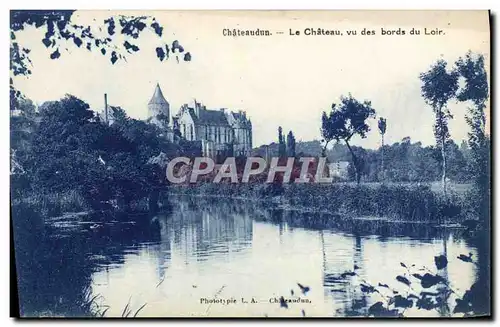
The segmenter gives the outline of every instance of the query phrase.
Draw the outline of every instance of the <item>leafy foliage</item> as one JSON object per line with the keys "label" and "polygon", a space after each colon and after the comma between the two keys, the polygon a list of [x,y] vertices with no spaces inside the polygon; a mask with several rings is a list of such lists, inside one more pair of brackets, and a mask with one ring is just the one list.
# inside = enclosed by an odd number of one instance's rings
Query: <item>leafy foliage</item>
{"label": "leafy foliage", "polygon": [[323,138],[323,154],[325,153],[328,143],[335,139],[337,142],[344,141],[348,148],[351,154],[353,163],[355,170],[356,180],[359,184],[361,178],[360,173],[362,162],[354,153],[349,143],[353,136],[358,135],[362,138],[366,138],[366,135],[370,128],[367,123],[367,119],[375,117],[375,111],[372,107],[369,101],[360,102],[354,98],[350,93],[347,97],[341,96],[340,105],[332,104],[330,113],[323,112],[322,117],[321,134]]}
{"label": "leafy foliage", "polygon": [[85,198],[92,207],[99,208],[112,200],[121,199],[127,204],[131,201],[147,196],[151,190],[164,184],[164,161],[150,160],[162,154],[172,157],[177,155],[179,149],[162,136],[156,126],[127,117],[122,108],[113,108],[115,123],[110,126],[102,122],[89,107],[86,103],[73,96],[68,95],[59,101],[47,102],[41,106],[29,134],[28,146],[30,151],[24,151],[19,143],[14,143],[13,148],[19,153],[18,160],[30,178],[28,186],[15,185],[12,187],[41,192],[63,192],[74,189]]}
{"label": "leafy foliage", "polygon": [[431,106],[435,114],[434,133],[437,145],[441,148],[442,160],[442,178],[443,190],[446,195],[446,152],[445,145],[450,136],[448,128],[448,119],[454,118],[446,106],[447,102],[454,97],[458,87],[458,73],[454,70],[447,72],[447,62],[443,60],[438,60],[428,71],[420,74],[420,79],[422,83],[421,89],[422,95],[427,104]]}
{"label": "leafy foliage", "polygon": [[465,86],[458,91],[457,98],[460,101],[471,101],[475,106],[484,105],[489,95],[488,89],[487,74],[485,68],[485,60],[483,55],[474,55],[470,50],[464,57],[460,57],[455,64],[456,69],[465,82]]}
{"label": "leafy foliage", "polygon": [[287,135],[286,148],[287,146],[287,156],[290,157],[295,157],[296,153],[296,142],[295,137],[292,131],[288,131],[290,132]]}
{"label": "leafy foliage", "polygon": [[378,125],[379,131],[382,136],[386,133],[387,123],[387,119],[380,117],[378,123]]}
{"label": "leafy foliage", "polygon": [[[422,82],[421,91],[425,101],[436,111],[441,110],[447,103],[450,99],[454,97],[458,87],[458,73],[455,71],[447,72],[447,62],[443,60],[436,61],[427,72],[421,73],[419,77]],[[442,114],[451,119],[451,114],[447,111]]]}
{"label": "leafy foliage", "polygon": [[[437,181],[441,178],[441,157],[440,150],[435,146],[423,146],[421,142],[414,142],[408,137],[400,141],[377,149],[368,149],[350,145],[360,164],[359,176],[363,182],[414,182],[425,183]],[[470,150],[467,145],[460,147],[452,140],[448,140],[447,144],[448,164],[448,178],[452,181],[458,183],[468,183],[472,182],[469,152]],[[345,179],[355,181],[355,174],[351,154],[347,146],[341,143],[334,143],[332,147],[326,150],[325,155],[330,163],[343,162],[349,162],[349,167]],[[296,154],[300,157],[318,157],[322,155],[323,147],[319,141],[302,141],[296,143]],[[254,155],[265,157],[266,148],[270,156],[278,156],[278,143],[273,143],[254,149]],[[385,160],[382,168],[382,156]],[[385,177],[381,179],[383,170]]]}
{"label": "leafy foliage", "polygon": [[281,158],[286,157],[286,143],[285,138],[283,134],[282,128],[280,125],[278,128],[278,138],[279,150],[278,150],[280,159]]}
{"label": "leafy foliage", "polygon": [[[376,298],[375,302],[366,309],[361,307],[355,314],[363,316],[386,317],[404,317],[405,311],[410,308],[414,308],[427,311],[435,310],[444,315],[463,313],[466,316],[470,316],[481,311],[481,298],[479,284],[475,283],[461,295],[450,287],[448,280],[436,273],[432,273],[427,267],[417,269],[414,265],[409,266],[402,262],[400,264],[406,271],[404,275],[398,275],[395,280],[407,286],[407,290],[404,295],[388,285],[379,282],[376,286],[371,284],[365,280],[355,272],[343,273],[339,275],[340,279],[346,279],[355,276],[360,279],[359,288],[363,293]],[[435,256],[436,263],[438,270],[443,268],[443,262],[447,261],[446,255]],[[451,310],[449,307],[449,298],[454,294],[456,304]],[[428,270],[425,274],[416,273],[415,271],[421,271]],[[423,291],[417,291],[420,286]]]}
{"label": "leafy foliage", "polygon": [[490,162],[490,140],[486,133],[486,119],[485,115],[486,103],[489,97],[487,76],[483,55],[474,55],[469,51],[464,57],[459,58],[455,64],[456,68],[464,82],[465,86],[459,90],[457,97],[459,101],[472,103],[466,116],[466,120],[471,130],[468,134],[468,144],[471,151],[471,170],[475,184],[475,196],[481,199],[478,203],[476,210],[479,215],[486,223],[487,229],[489,225],[490,187],[490,175],[491,171]]}
{"label": "leafy foliage", "polygon": [[[20,45],[16,38],[16,34],[29,26],[37,28],[46,28],[47,30],[41,42],[51,51],[49,55],[51,59],[57,59],[61,57],[61,50],[65,48],[71,44],[78,48],[84,48],[90,51],[99,51],[102,55],[107,56],[113,65],[120,60],[126,60],[126,55],[138,52],[140,48],[132,41],[138,39],[147,29],[159,38],[160,46],[168,51],[166,56],[158,56],[160,61],[167,59],[169,46],[177,53],[176,58],[178,62],[180,53],[184,61],[191,61],[191,56],[180,44],[178,40],[168,42],[163,39],[164,29],[154,17],[144,16],[137,17],[121,15],[105,19],[102,25],[96,28],[77,24],[72,19],[74,11],[70,10],[12,10],[10,14],[11,40],[11,70],[14,75],[27,75],[31,74],[29,54],[31,50],[26,46]],[[118,42],[117,35],[121,35],[130,38],[121,44]],[[117,25],[121,28],[117,34]]]}

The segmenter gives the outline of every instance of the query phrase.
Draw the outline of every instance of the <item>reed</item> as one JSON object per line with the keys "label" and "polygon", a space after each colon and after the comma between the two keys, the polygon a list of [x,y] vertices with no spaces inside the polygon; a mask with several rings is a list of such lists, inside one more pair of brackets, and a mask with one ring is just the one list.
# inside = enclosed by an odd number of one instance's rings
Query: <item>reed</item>
{"label": "reed", "polygon": [[35,208],[45,217],[57,216],[67,212],[79,212],[88,210],[89,206],[82,196],[76,190],[70,190],[60,193],[30,192],[12,199],[12,204],[14,207],[19,206]]}
{"label": "reed", "polygon": [[176,194],[247,199],[246,200],[272,203],[282,208],[294,210],[321,212],[350,218],[369,217],[377,217],[392,220],[414,222],[435,222],[439,223],[458,222],[466,219],[470,200],[465,195],[451,194],[446,197],[438,192],[434,192],[429,185],[398,184],[360,185],[348,183],[318,184],[219,184],[206,183],[183,186],[173,186],[169,188],[169,192]]}

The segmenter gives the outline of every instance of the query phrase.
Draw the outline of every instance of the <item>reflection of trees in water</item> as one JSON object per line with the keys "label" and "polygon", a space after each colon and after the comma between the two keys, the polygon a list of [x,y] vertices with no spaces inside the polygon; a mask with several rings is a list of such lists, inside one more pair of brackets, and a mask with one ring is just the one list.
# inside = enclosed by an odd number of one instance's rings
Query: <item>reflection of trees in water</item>
{"label": "reflection of trees in water", "polygon": [[[365,315],[368,307],[374,302],[368,294],[362,291],[358,283],[354,284],[351,280],[338,277],[344,271],[353,271],[358,268],[357,273],[363,275],[363,235],[378,235],[379,241],[383,243],[394,237],[406,237],[418,239],[422,242],[432,242],[436,239],[441,239],[443,245],[442,252],[447,258],[447,242],[451,240],[462,241],[461,237],[444,229],[424,224],[406,224],[383,221],[371,220],[347,220],[337,216],[321,213],[290,211],[277,208],[263,208],[256,206],[251,213],[254,218],[278,224],[281,235],[284,227],[291,228],[295,227],[302,228],[319,229],[319,234],[322,246],[323,264],[323,283],[325,297],[332,297],[335,304],[343,303],[340,313],[347,316]],[[325,247],[324,228],[337,232],[346,233],[353,236],[352,259],[346,266],[341,268],[337,267],[327,267],[327,255]],[[440,315],[446,316],[450,314],[450,308],[444,301],[439,310]],[[448,271],[446,267],[438,274],[448,281]]]}
{"label": "reflection of trees in water", "polygon": [[[436,298],[441,304],[437,309],[437,310],[441,316],[449,316],[451,312],[450,313],[451,298],[449,301],[447,298],[447,292],[449,292],[449,287],[446,285],[442,285],[440,284],[437,288],[437,292],[441,294]],[[445,257],[448,262],[449,257],[448,256],[447,243],[448,239],[448,235],[443,235],[442,240],[442,250],[441,254]],[[437,275],[444,278],[444,280],[449,281],[448,268],[448,264],[444,269],[438,270]]]}
{"label": "reflection of trees in water", "polygon": [[40,217],[33,211],[22,208],[15,208],[13,212],[15,251],[17,270],[20,312],[21,316],[44,315],[87,316],[91,314],[88,303],[90,291],[91,275],[94,268],[89,264],[88,243],[81,239],[79,235],[72,237],[58,237],[50,234],[54,231],[44,227],[42,223],[37,226],[29,228],[27,222],[42,221]]}
{"label": "reflection of trees in water", "polygon": [[479,233],[478,237],[475,242],[478,249],[478,267],[479,265],[478,279],[479,289],[484,290],[483,296],[478,298],[477,306],[477,310],[478,314],[491,314],[491,283],[491,279],[490,271],[491,273],[490,240],[490,230],[488,230],[483,232]]}
{"label": "reflection of trees in water", "polygon": [[257,205],[252,208],[251,214],[254,219],[276,223],[284,222],[290,227],[295,227],[322,230],[324,229],[351,234],[368,235],[378,235],[382,238],[387,237],[396,237],[403,236],[421,239],[430,239],[440,237],[444,230],[431,225],[414,223],[401,223],[379,220],[357,220],[347,219],[338,215],[333,215],[328,213],[306,212],[269,207],[262,207]]}
{"label": "reflection of trees in water", "polygon": [[[354,286],[350,278],[341,277],[339,272],[338,267],[332,267],[336,272],[329,271],[330,269],[326,263],[327,259],[325,251],[325,245],[323,231],[320,231],[322,241],[323,255],[323,281],[325,297],[332,297],[335,304],[337,305],[341,303],[342,307],[337,309],[337,313],[346,316],[357,316],[361,315],[361,310],[368,307],[368,298],[366,293],[362,292],[359,287]],[[351,262],[346,262],[345,267],[341,268],[348,272],[359,271],[360,267],[363,267],[363,256],[362,237],[357,233],[353,238],[354,243],[353,245],[352,258]]]}
{"label": "reflection of trees in water", "polygon": [[[432,276],[432,271],[436,271],[436,275],[445,282],[431,282],[429,278],[423,278],[429,283],[436,283],[435,289],[429,289],[430,286],[423,286],[425,282],[421,279],[423,288],[415,293],[415,289],[411,289],[411,293],[422,298],[424,293],[431,294],[437,294],[430,301],[428,306],[422,303],[420,308],[417,300],[416,307],[423,311],[435,309],[441,317],[451,316],[458,307],[459,301],[463,301],[462,296],[467,289],[462,289],[457,293],[458,289],[454,288],[453,282],[450,278],[448,271],[448,267],[447,263],[443,268],[438,268],[430,266],[423,269],[425,273],[429,272]],[[344,307],[336,311],[345,316],[366,316],[371,309],[371,305],[375,303],[369,294],[374,294],[373,291],[362,290],[360,281],[364,282],[362,278],[356,283],[350,283],[351,280],[339,278],[339,274],[325,272],[325,288],[332,282],[342,284],[343,291],[336,301],[333,294],[334,302],[343,303]],[[483,308],[489,308],[489,299],[484,292],[485,288],[481,286],[471,293],[472,301],[469,297],[467,301],[471,301],[473,315],[488,313]],[[442,250],[435,253],[436,257],[442,262],[442,257],[446,258],[448,262],[458,260],[453,256],[449,256],[448,249],[449,241],[453,242],[454,238],[460,231],[443,231],[440,236],[442,246]],[[354,271],[356,267],[361,267],[357,273],[356,278],[363,276],[363,267],[362,238],[355,234],[355,244],[353,253]],[[403,304],[394,304],[395,295],[386,298],[381,302],[383,306],[395,305],[393,311],[397,313],[398,307],[400,314],[406,310],[401,310]],[[375,281],[375,292],[382,291],[381,284],[376,285],[381,281]],[[420,281],[416,278],[410,282],[420,285]],[[478,284],[481,280],[481,274],[476,274]],[[389,312],[385,312],[377,311],[376,314],[390,314]],[[408,293],[401,298],[409,300]],[[481,268],[481,263],[478,268],[483,271],[487,271],[487,269]],[[472,244],[468,246],[473,248],[478,246]],[[412,280],[411,276],[405,274],[405,276]],[[477,248],[479,253],[483,253],[481,249]],[[481,300],[486,306],[482,307]],[[469,310],[455,312],[468,312]],[[364,285],[370,286],[370,282]],[[469,289],[471,285],[465,285]],[[401,263],[402,267],[408,268]],[[473,301],[477,301],[475,305]],[[430,259],[433,259],[432,254]],[[382,281],[384,283],[388,281]]]}
{"label": "reflection of trees in water", "polygon": [[[30,208],[22,207],[14,207],[12,213],[14,232],[15,252],[18,283],[20,315],[25,316],[37,316],[41,315],[56,316],[89,316],[95,314],[98,309],[91,286],[93,272],[104,269],[110,264],[120,264],[124,262],[124,252],[127,247],[155,239],[146,217],[137,217],[137,224],[118,224],[114,225],[100,224],[94,230],[89,228],[92,224],[83,225],[76,229],[67,230],[44,223],[42,217]],[[104,221],[98,216],[87,217],[93,221]]]}
{"label": "reflection of trees in water", "polygon": [[[360,287],[350,287],[351,292],[353,293],[352,296],[353,301],[348,304],[352,304],[350,307],[346,305],[345,312],[348,317],[349,316],[358,315],[360,309],[366,308],[368,305],[368,301],[367,294],[361,291]],[[362,239],[360,235],[356,234],[354,238],[355,243],[354,246],[353,261],[352,272],[360,268],[357,267],[363,267],[363,259],[364,261],[362,250]]]}
{"label": "reflection of trees in water", "polygon": [[[93,231],[86,229],[64,235],[54,228],[43,224],[35,212],[20,208],[13,208],[16,254],[21,314],[26,315],[36,315],[45,313],[51,315],[84,316],[92,314],[92,309],[88,302],[90,298],[92,273],[97,270],[104,269],[110,264],[121,264],[124,260],[124,252],[128,247],[147,242],[157,242],[153,251],[158,255],[158,279],[162,280],[171,259],[171,251],[175,248],[187,260],[204,260],[209,253],[225,253],[238,250],[252,242],[252,219],[277,223],[282,234],[285,228],[304,228],[319,229],[323,255],[323,282],[325,297],[332,297],[335,304],[343,303],[342,314],[353,315],[365,309],[370,299],[348,280],[339,280],[339,273],[359,267],[363,270],[363,235],[380,235],[379,239],[382,243],[392,236],[407,236],[425,241],[446,236],[457,242],[463,241],[463,236],[450,235],[439,229],[415,224],[392,224],[376,221],[349,221],[326,214],[308,213],[249,205],[232,200],[228,201],[198,198],[191,199],[174,202],[171,212],[160,213],[152,217],[133,217],[137,224],[102,225]],[[354,235],[352,247],[348,244],[353,258],[340,266],[329,267],[325,242],[325,228],[335,233],[339,232]],[[484,284],[489,284],[489,253],[484,235],[478,235],[467,240],[471,247],[477,247],[479,255],[479,265],[478,280]],[[484,312],[489,312],[489,299],[485,295],[480,305]],[[98,217],[89,217],[96,221],[106,221]],[[443,243],[443,252],[447,253],[446,243]]]}
{"label": "reflection of trees in water", "polygon": [[[363,291],[360,285],[367,276],[363,251],[363,238],[358,232],[367,232],[367,230],[362,228],[366,226],[361,223],[361,228],[357,225],[348,230],[354,230],[351,238],[353,242],[352,250],[340,243],[325,242],[325,235],[330,235],[323,230],[319,230],[323,259],[323,279],[324,293],[325,297],[331,297],[336,308],[341,307],[335,311],[342,316],[366,316],[369,307],[377,301],[380,301],[377,294],[367,291]],[[457,236],[461,231],[432,230],[432,234],[435,238],[429,238],[419,239],[420,242],[424,242],[434,243],[436,239],[441,239],[442,249],[441,253],[435,253],[435,255],[442,254],[450,260],[455,260],[457,259],[448,257],[448,242],[455,240],[462,243],[463,239]],[[442,294],[442,302],[437,298],[439,306],[436,308],[441,316],[449,316],[455,306],[455,297],[448,297],[449,287],[443,284],[438,284],[437,292]],[[448,268],[447,266],[443,269],[438,271],[438,275],[449,282]],[[387,242],[390,237],[390,233],[386,233],[385,236],[376,238],[382,243]],[[356,272],[356,276],[350,277],[341,277],[343,272]],[[339,260],[328,256],[331,253],[341,254],[344,258]],[[407,232],[411,237],[415,237],[414,230],[410,227]],[[392,281],[382,280],[374,280],[376,287],[379,282],[384,283],[389,283]],[[395,235],[397,236],[404,231],[397,229]],[[349,253],[351,253],[351,260],[349,260]],[[337,250],[332,251],[332,247]],[[404,261],[405,257],[400,260]]]}
{"label": "reflection of trees in water", "polygon": [[163,279],[171,257],[171,248],[173,244],[188,258],[194,255],[198,259],[202,259],[205,253],[216,252],[239,251],[238,243],[252,243],[252,220],[250,216],[251,209],[233,202],[207,203],[196,201],[188,201],[176,205],[170,212],[164,212],[152,217],[145,215],[138,215],[131,217],[122,217],[121,221],[134,220],[133,224],[123,223],[113,224],[105,222],[111,220],[96,214],[86,219],[97,222],[96,227],[91,229],[91,223],[75,229],[67,230],[44,224],[42,219],[35,211],[24,208],[13,208],[14,234],[21,315],[41,315],[88,316],[95,313],[95,303],[91,302],[92,296],[92,274],[111,265],[124,263],[124,255],[128,247],[154,242],[153,250],[158,257],[158,279]]}
{"label": "reflection of trees in water", "polygon": [[234,201],[207,201],[201,198],[184,198],[178,201],[173,200],[173,212],[168,218],[164,220],[167,227],[169,237],[175,244],[176,251],[179,251],[186,263],[194,256],[198,260],[204,260],[211,253],[227,253],[233,251],[239,251],[242,245],[251,243],[252,239],[252,219],[250,215],[251,210],[248,206],[244,206]]}
{"label": "reflection of trees in water", "polygon": [[159,233],[159,242],[155,249],[158,259],[157,270],[158,276],[158,280],[160,281],[164,280],[166,271],[170,263],[171,257],[171,235],[168,220],[172,217],[172,212],[162,212],[157,214],[151,218],[151,225],[153,229]]}
{"label": "reflection of trees in water", "polygon": [[481,230],[471,235],[466,235],[465,240],[468,245],[477,249],[477,256],[476,275],[477,277],[475,282],[476,286],[475,290],[472,295],[472,306],[476,315],[491,315],[491,309],[491,252],[490,230],[482,229]]}

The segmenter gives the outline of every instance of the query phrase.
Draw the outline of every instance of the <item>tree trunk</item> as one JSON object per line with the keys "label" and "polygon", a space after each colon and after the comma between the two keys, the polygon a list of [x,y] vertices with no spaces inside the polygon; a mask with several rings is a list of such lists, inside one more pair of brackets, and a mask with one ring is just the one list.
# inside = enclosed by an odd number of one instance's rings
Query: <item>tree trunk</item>
{"label": "tree trunk", "polygon": [[382,181],[385,181],[385,177],[384,162],[384,134],[382,134],[381,137],[382,141],[381,154],[381,165],[382,177]]}
{"label": "tree trunk", "polygon": [[360,174],[358,170],[358,163],[357,158],[354,153],[347,140],[346,143],[346,144],[351,154],[353,162],[355,173],[355,177],[357,184],[360,184]]}
{"label": "tree trunk", "polygon": [[328,142],[326,142],[324,146],[322,148],[321,153],[322,157],[326,157],[327,144],[328,146],[329,142],[329,140]]}
{"label": "tree trunk", "polygon": [[446,172],[447,165],[446,164],[446,157],[445,144],[445,140],[444,135],[442,135],[441,140],[441,144],[442,164],[442,182],[443,192],[446,198],[447,193]]}

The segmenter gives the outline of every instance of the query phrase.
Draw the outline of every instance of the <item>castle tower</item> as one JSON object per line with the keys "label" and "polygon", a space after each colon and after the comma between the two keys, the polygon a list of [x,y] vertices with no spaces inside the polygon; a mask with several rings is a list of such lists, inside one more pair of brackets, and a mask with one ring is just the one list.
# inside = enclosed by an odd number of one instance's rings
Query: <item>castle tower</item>
{"label": "castle tower", "polygon": [[157,84],[153,95],[151,99],[148,104],[148,117],[151,118],[154,123],[162,122],[168,125],[170,120],[170,106],[169,104],[163,95],[159,84]]}

